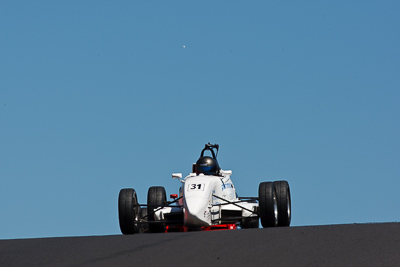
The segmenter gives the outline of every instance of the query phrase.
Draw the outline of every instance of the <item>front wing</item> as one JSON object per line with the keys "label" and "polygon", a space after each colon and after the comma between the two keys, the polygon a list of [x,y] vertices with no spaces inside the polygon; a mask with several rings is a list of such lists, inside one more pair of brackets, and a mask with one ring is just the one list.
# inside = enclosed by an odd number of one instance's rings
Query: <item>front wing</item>
{"label": "front wing", "polygon": [[[247,222],[257,220],[259,219],[259,213],[258,198],[254,197],[241,197],[234,201],[229,201],[213,194],[213,196],[221,200],[220,204],[212,205],[210,210],[211,216],[211,224],[208,226],[199,226],[200,230],[236,229],[237,226],[242,227]],[[184,214],[185,210],[183,206],[179,205],[179,200],[183,197],[181,197],[167,203],[167,205],[154,207],[154,212],[148,214],[140,218],[138,224],[143,223],[155,223],[159,224],[162,223],[165,227],[167,231],[184,231],[188,230],[184,225]],[[150,216],[154,216],[154,221],[148,222],[147,218]],[[149,205],[142,204],[138,204],[144,207]]]}

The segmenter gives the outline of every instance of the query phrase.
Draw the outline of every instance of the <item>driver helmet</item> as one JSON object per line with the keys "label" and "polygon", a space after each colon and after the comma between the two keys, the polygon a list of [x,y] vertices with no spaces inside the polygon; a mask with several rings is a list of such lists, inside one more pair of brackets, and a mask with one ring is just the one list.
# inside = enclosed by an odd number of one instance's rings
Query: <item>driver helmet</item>
{"label": "driver helmet", "polygon": [[218,175],[220,169],[218,164],[217,160],[213,158],[208,156],[203,156],[205,157],[200,157],[196,163],[196,174],[198,175],[201,173],[207,175]]}

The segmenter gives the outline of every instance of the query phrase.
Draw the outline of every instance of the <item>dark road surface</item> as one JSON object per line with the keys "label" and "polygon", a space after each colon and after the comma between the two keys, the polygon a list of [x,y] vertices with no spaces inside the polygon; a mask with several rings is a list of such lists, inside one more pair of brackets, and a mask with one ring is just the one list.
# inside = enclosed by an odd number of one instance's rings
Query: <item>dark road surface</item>
{"label": "dark road surface", "polygon": [[400,223],[378,223],[376,224],[358,224],[255,229],[223,231],[156,234],[142,234],[127,236],[118,235],[113,236],[72,237],[6,240],[0,240],[0,266],[400,266]]}

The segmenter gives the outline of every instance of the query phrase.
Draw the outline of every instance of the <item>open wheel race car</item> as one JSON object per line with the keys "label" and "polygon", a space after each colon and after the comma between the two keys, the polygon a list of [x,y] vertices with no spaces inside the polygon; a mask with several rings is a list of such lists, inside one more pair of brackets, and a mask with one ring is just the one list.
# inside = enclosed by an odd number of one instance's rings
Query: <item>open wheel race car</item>
{"label": "open wheel race car", "polygon": [[[145,233],[147,232],[154,233],[184,231],[207,230],[246,228],[259,228],[259,219],[263,227],[289,226],[291,221],[291,202],[289,185],[287,181],[263,182],[259,184],[259,192],[258,197],[239,197],[230,177],[233,171],[220,169],[217,160],[219,145],[207,143],[201,153],[200,158],[192,167],[192,172],[183,179],[181,173],[172,173],[172,178],[178,179],[181,183],[179,194],[171,194],[172,201],[167,201],[165,188],[160,186],[153,186],[148,189],[147,204],[139,204],[135,190],[131,188],[122,189],[119,194],[118,208],[120,229],[123,234]],[[205,151],[210,151],[212,156],[204,156]],[[217,150],[217,156],[214,151]]]}

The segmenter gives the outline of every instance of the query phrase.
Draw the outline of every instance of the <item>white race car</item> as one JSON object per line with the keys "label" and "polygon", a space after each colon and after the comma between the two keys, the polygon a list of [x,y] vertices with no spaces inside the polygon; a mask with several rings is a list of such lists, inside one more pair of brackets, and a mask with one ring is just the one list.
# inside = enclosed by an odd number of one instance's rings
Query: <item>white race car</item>
{"label": "white race car", "polygon": [[[287,181],[264,182],[260,183],[258,197],[238,197],[230,176],[233,171],[220,169],[214,149],[218,152],[219,146],[208,143],[202,151],[199,160],[192,166],[192,172],[183,179],[181,173],[172,173],[172,178],[178,179],[181,183],[179,194],[171,194],[172,201],[167,201],[165,187],[155,186],[149,188],[147,198],[147,204],[139,204],[135,190],[131,188],[125,188],[120,191],[118,204],[120,229],[123,234],[145,233],[147,232],[156,233],[178,231],[208,230],[246,228],[258,228],[260,219],[263,227],[289,226],[291,221],[291,202],[289,185]],[[204,156],[204,151],[210,151],[212,156]]]}

